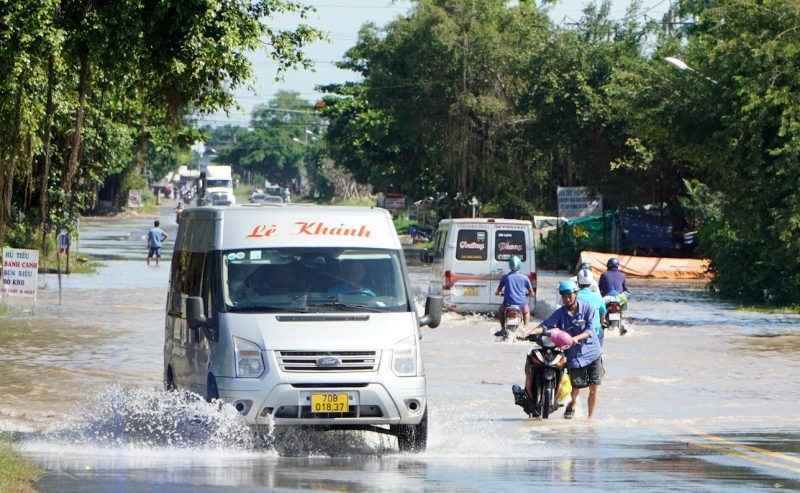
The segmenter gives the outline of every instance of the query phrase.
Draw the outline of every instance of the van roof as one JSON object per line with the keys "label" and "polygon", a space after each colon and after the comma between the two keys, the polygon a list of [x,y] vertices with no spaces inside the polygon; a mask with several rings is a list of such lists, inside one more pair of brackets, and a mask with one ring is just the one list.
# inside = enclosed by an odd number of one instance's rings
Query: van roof
{"label": "van roof", "polygon": [[[325,206],[313,204],[280,204],[262,203],[227,206],[214,206],[194,207],[186,209],[182,218],[181,226],[190,227],[193,220],[221,221],[221,228],[215,226],[214,248],[227,249],[302,246],[360,247],[369,248],[402,249],[389,212],[376,207],[338,206]],[[191,241],[183,238],[176,238],[177,242]]]}
{"label": "van roof", "polygon": [[492,223],[509,224],[533,224],[530,220],[509,219],[503,218],[457,218],[455,219],[444,219],[439,223],[450,224],[488,224]]}

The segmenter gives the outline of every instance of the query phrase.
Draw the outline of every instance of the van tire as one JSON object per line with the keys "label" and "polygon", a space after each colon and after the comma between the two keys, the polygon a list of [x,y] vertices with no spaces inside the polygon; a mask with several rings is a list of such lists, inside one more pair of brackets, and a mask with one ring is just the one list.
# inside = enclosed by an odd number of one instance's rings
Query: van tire
{"label": "van tire", "polygon": [[163,385],[164,383],[164,390],[168,392],[172,392],[177,390],[177,386],[176,386],[174,381],[174,377],[171,366],[166,369]]}
{"label": "van tire", "polygon": [[205,400],[208,402],[211,402],[216,399],[219,399],[219,394],[215,378],[212,373],[208,375]]}
{"label": "van tire", "polygon": [[391,428],[396,428],[396,434],[398,442],[398,447],[401,452],[421,453],[425,451],[427,446],[428,420],[427,407],[419,424],[415,425],[397,425]]}

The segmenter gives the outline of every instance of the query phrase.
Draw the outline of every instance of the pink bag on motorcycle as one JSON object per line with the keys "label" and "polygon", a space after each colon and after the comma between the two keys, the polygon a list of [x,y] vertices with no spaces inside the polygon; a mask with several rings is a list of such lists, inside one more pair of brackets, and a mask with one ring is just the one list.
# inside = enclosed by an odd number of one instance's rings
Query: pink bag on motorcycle
{"label": "pink bag on motorcycle", "polygon": [[570,334],[566,332],[556,328],[549,330],[549,335],[550,339],[557,347],[562,348],[571,346],[574,343]]}

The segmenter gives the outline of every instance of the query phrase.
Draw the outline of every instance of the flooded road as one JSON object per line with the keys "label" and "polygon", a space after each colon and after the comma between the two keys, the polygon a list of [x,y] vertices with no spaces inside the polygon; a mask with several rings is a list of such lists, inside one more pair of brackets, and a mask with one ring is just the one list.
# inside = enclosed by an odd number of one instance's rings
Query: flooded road
{"label": "flooded road", "polygon": [[[607,334],[604,349],[605,373],[594,422],[585,418],[586,391],[575,420],[563,420],[561,410],[549,420],[528,419],[512,401],[511,384],[520,383],[527,343],[495,342],[496,320],[447,313],[439,329],[423,328],[423,346],[428,382],[430,426],[427,452],[419,455],[398,454],[394,438],[355,432],[315,433],[285,432],[276,436],[273,448],[257,443],[231,411],[161,390],[164,313],[171,246],[177,229],[169,208],[160,219],[168,237],[161,267],[147,267],[145,235],[154,218],[82,220],[80,252],[101,256],[105,264],[97,274],[64,277],[63,303],[59,307],[56,276],[39,277],[45,288],[34,305],[14,304],[0,320],[1,426],[22,436],[17,448],[46,472],[35,486],[43,493],[86,492],[324,491],[459,492],[519,491],[550,486],[575,491],[733,491],[800,490],[800,357],[800,316],[741,312],[708,296],[701,282],[629,280],[634,295],[628,313],[628,335]],[[556,284],[565,276],[541,271],[536,321],[554,309]],[[428,276],[424,267],[412,267],[412,282],[421,302]]]}

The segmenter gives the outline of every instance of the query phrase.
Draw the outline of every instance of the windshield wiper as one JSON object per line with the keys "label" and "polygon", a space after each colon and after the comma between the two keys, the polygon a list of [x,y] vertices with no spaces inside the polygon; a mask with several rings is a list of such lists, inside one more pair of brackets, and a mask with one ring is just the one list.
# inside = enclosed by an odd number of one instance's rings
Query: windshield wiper
{"label": "windshield wiper", "polygon": [[356,309],[363,310],[375,313],[382,313],[382,310],[372,308],[362,304],[349,303],[337,302],[329,302],[331,303],[314,304],[313,307],[332,307],[343,308]]}
{"label": "windshield wiper", "polygon": [[297,313],[309,313],[309,310],[305,308],[286,306],[269,305],[259,304],[252,304],[254,305],[238,306],[229,307],[227,312],[248,311],[260,311],[264,310]]}

